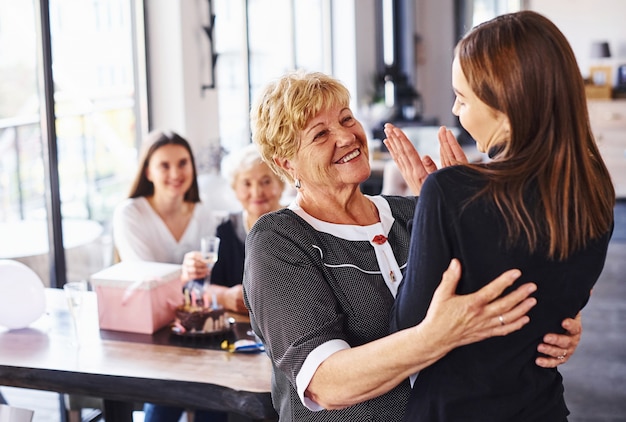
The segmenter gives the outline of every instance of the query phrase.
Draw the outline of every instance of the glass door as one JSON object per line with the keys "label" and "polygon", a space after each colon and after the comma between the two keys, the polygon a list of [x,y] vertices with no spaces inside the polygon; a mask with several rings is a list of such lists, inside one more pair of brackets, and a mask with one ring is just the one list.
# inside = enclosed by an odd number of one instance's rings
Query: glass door
{"label": "glass door", "polygon": [[299,68],[314,71],[332,72],[331,53],[330,0],[216,0],[214,4],[216,48],[218,56],[216,70],[220,123],[220,142],[228,152],[250,143],[249,113],[251,105],[261,88],[267,83],[287,71]]}

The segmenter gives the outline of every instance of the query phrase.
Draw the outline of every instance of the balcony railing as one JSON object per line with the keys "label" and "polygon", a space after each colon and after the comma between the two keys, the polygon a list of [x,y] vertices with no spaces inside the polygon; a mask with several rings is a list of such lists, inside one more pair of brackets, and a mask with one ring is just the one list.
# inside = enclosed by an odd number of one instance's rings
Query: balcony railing
{"label": "balcony railing", "polygon": [[[136,168],[137,142],[134,127],[134,114],[132,100],[122,100],[99,107],[76,112],[59,114],[56,121],[57,135],[58,169],[63,218],[78,218],[93,219],[108,225],[115,204],[125,196]],[[45,187],[45,145],[42,141],[38,115],[0,120],[0,221],[11,221],[46,217]]]}

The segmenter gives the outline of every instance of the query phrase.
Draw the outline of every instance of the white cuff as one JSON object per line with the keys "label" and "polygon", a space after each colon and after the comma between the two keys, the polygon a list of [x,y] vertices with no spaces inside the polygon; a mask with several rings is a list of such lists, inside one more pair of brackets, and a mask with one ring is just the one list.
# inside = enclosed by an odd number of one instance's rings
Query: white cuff
{"label": "white cuff", "polygon": [[341,350],[349,349],[350,345],[343,340],[336,339],[328,341],[317,347],[307,356],[296,378],[296,389],[303,405],[308,409],[312,411],[326,410],[312,400],[304,396],[304,394],[311,380],[317,369],[321,364],[325,360],[331,355]]}

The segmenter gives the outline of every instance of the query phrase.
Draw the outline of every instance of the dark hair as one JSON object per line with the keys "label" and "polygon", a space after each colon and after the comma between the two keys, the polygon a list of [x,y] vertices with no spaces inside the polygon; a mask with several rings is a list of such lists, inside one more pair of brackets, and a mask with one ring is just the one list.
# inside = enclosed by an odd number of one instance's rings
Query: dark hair
{"label": "dark hair", "polygon": [[[572,49],[564,35],[550,20],[535,12],[523,11],[497,17],[474,28],[457,45],[456,54],[461,68],[472,90],[487,105],[505,114],[510,122],[510,137],[492,163],[481,166],[472,166],[488,177],[487,188],[478,195],[490,195],[496,203],[506,220],[511,243],[524,233],[533,252],[541,242],[548,241],[548,256],[563,259],[584,246],[588,240],[596,238],[606,233],[612,224],[615,193],[608,171],[600,155],[590,127],[584,83]],[[539,210],[530,210],[523,201],[530,184],[538,186]]]}
{"label": "dark hair", "polygon": [[189,152],[193,173],[193,179],[192,184],[189,189],[185,194],[184,199],[187,202],[199,202],[200,200],[197,178],[197,172],[193,154],[189,143],[182,137],[176,133],[171,131],[162,131],[158,130],[149,133],[144,140],[140,164],[129,194],[129,198],[133,198],[151,196],[154,194],[154,184],[146,177],[146,171],[151,158],[158,149],[166,145],[178,145],[183,147]]}

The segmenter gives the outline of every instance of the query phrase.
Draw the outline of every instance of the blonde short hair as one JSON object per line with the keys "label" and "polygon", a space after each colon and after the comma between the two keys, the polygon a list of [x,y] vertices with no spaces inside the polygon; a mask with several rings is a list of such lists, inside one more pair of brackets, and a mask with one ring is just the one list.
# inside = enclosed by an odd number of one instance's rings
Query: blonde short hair
{"label": "blonde short hair", "polygon": [[277,80],[270,83],[262,90],[251,112],[252,138],[258,146],[263,158],[273,171],[285,179],[292,181],[291,175],[273,161],[275,157],[290,159],[294,157],[300,146],[300,133],[306,126],[311,119],[324,109],[335,106],[349,106],[350,96],[348,89],[338,80],[325,74],[318,72],[293,71],[285,74]]}

